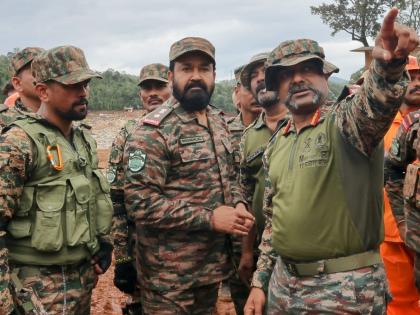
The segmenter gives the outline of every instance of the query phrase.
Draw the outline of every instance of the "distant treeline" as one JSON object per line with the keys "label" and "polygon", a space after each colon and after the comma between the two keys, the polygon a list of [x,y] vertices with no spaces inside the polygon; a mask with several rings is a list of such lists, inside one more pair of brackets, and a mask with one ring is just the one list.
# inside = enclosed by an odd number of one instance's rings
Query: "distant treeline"
{"label": "distant treeline", "polygon": [[[111,69],[101,73],[104,79],[100,80],[93,79],[90,84],[90,92],[89,103],[90,109],[97,110],[117,110],[129,107],[141,108],[141,102],[138,96],[137,76],[128,74]],[[236,111],[232,101],[232,93],[235,82],[231,79],[217,82],[212,98],[211,103],[224,111],[233,113]],[[9,61],[8,57],[4,55],[0,55],[0,87],[3,88],[10,78],[8,70],[9,65]],[[345,82],[330,82],[330,98],[334,99],[339,95]],[[5,97],[1,94],[0,101],[3,102]]]}

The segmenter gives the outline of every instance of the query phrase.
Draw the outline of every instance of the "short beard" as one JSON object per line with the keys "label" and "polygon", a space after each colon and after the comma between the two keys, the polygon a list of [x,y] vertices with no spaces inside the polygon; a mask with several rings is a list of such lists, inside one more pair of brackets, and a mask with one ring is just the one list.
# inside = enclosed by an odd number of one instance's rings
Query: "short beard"
{"label": "short beard", "polygon": [[266,89],[265,82],[261,82],[257,85],[256,90],[256,92],[254,96],[256,99],[259,105],[260,105],[264,108],[269,108],[278,103],[279,102],[278,91],[266,91],[261,94],[259,93],[263,90]]}
{"label": "short beard", "polygon": [[[322,93],[318,90],[310,86],[303,85],[299,85],[295,84],[290,87],[288,93],[285,103],[286,107],[292,112],[298,112],[304,114],[310,113],[314,111],[314,108],[318,108],[321,104],[323,97]],[[305,106],[303,107],[298,105],[292,101],[293,94],[297,91],[301,89],[303,87],[310,90],[314,93],[314,96],[312,100],[312,105],[314,106]]]}
{"label": "short beard", "polygon": [[[62,112],[58,110],[57,111],[58,115],[63,119],[67,121],[79,121],[85,119],[87,115],[88,111],[88,100],[85,98],[81,98],[80,100],[72,104],[72,108],[67,112]],[[73,108],[79,105],[83,105],[85,104],[86,106],[86,110],[80,111],[73,110],[75,109]]]}
{"label": "short beard", "polygon": [[[178,100],[180,104],[185,110],[189,112],[200,111],[206,108],[209,103],[215,87],[214,82],[209,88],[202,82],[194,82],[189,84],[185,86],[183,90],[179,87],[174,77],[173,86],[173,96]],[[200,87],[201,91],[193,94],[187,97],[188,90],[194,87]]]}

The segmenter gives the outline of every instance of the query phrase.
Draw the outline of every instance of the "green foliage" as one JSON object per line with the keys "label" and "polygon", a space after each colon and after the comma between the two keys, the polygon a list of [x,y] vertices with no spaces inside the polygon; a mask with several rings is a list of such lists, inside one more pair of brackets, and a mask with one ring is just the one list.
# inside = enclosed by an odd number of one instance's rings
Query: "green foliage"
{"label": "green foliage", "polygon": [[233,89],[235,84],[235,80],[225,80],[216,83],[215,89],[211,100],[211,104],[221,109],[225,112],[236,113],[236,109],[233,103],[232,96]]}
{"label": "green foliage", "polygon": [[379,18],[384,14],[389,5],[388,1],[378,0],[334,0],[333,3],[328,4],[324,3],[318,6],[311,6],[311,14],[320,16],[324,24],[327,24],[332,30],[332,35],[335,35],[338,31],[343,31],[351,35],[353,40],[360,41],[365,47],[369,46],[368,37],[374,37],[380,28]]}
{"label": "green foliage", "polygon": [[140,100],[138,96],[138,89],[136,76],[118,72],[117,70],[109,69],[101,74],[103,78],[103,80],[93,79],[90,84],[89,104],[91,109],[96,110],[116,110],[131,106],[136,108],[140,107]]}

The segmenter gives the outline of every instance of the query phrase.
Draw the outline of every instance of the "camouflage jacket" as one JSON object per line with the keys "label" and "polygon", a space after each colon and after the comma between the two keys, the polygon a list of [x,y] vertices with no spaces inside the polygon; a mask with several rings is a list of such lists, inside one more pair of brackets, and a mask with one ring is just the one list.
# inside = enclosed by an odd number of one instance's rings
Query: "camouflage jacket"
{"label": "camouflage jacket", "polygon": [[416,149],[414,145],[420,125],[420,111],[416,111],[410,113],[405,116],[392,142],[389,152],[386,152],[385,159],[385,172],[384,176],[386,185],[385,186],[390,202],[393,214],[397,222],[404,221],[404,205],[403,192],[404,178],[407,166],[416,160]]}
{"label": "camouflage jacket", "polygon": [[25,114],[30,112],[30,110],[23,104],[19,98],[16,101],[15,106],[14,106],[10,108],[5,105],[1,104],[0,105],[0,130],[11,123],[19,116],[25,115]]}
{"label": "camouflage jacket", "polygon": [[420,110],[410,113],[405,116],[402,123],[397,132],[385,160],[385,179],[386,183],[385,187],[391,204],[391,208],[397,224],[403,223],[406,227],[405,244],[416,252],[420,252],[420,228],[419,230],[420,218],[418,208],[420,208],[420,190],[419,179],[420,167],[418,163],[420,150],[419,144]]}
{"label": "camouflage jacket", "polygon": [[[368,159],[377,148],[397,112],[403,98],[408,81],[407,76],[404,72],[404,65],[382,64],[374,60],[364,84],[356,94],[348,97],[331,108],[331,114],[335,116],[335,120],[331,120],[338,128],[340,134],[350,146]],[[259,248],[261,252],[257,265],[257,269],[253,277],[252,286],[267,290],[270,277],[275,263],[275,259],[278,255],[273,246],[273,227],[272,223],[273,213],[273,198],[276,194],[276,188],[272,184],[269,176],[265,176],[266,182],[264,192],[263,211],[266,218],[265,228],[262,236],[262,240]],[[268,145],[263,158],[263,163],[266,175],[269,171],[268,159],[271,149],[279,138],[285,133],[287,128],[294,128],[293,122],[289,122],[288,126],[277,132]],[[378,192],[378,199],[383,195]],[[322,118],[317,117],[320,124]]]}
{"label": "camouflage jacket", "polygon": [[[129,120],[119,132],[113,141],[108,163],[107,178],[111,186],[111,197],[114,208],[114,217],[113,215],[111,234],[114,245],[114,254],[117,261],[120,259],[132,259],[133,252],[131,239],[129,231],[129,224],[134,224],[126,212],[124,201],[124,175],[123,154],[128,135],[135,129],[138,120]],[[145,114],[143,113],[139,119]]]}
{"label": "camouflage jacket", "polygon": [[227,255],[225,243],[226,235],[212,231],[211,218],[214,209],[224,204],[232,206],[244,201],[234,169],[234,156],[227,125],[220,112],[211,106],[207,108],[208,127],[199,124],[195,114],[184,110],[175,99],[171,98],[160,107],[146,116],[134,132],[129,136],[124,152],[124,163],[127,167],[125,178],[124,196],[127,210],[135,218],[137,237],[137,261],[141,285],[158,291],[173,290],[182,290],[218,282],[228,277],[231,267]]}
{"label": "camouflage jacket", "polygon": [[240,114],[236,116],[227,120],[228,128],[230,132],[231,136],[231,141],[233,146],[233,150],[235,159],[235,167],[237,171],[237,174],[239,174],[240,152],[240,143],[245,127],[242,120],[242,115]]}

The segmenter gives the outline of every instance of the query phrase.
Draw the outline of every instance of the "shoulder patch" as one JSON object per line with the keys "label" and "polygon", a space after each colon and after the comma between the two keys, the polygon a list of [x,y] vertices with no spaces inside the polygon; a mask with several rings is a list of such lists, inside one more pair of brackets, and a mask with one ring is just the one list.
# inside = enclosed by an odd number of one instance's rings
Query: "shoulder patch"
{"label": "shoulder patch", "polygon": [[3,104],[0,104],[0,112],[4,112],[8,110],[9,108],[9,107]]}
{"label": "shoulder patch", "polygon": [[173,107],[171,106],[161,106],[155,110],[145,116],[141,123],[154,126],[159,126],[164,119],[173,111]]}
{"label": "shoulder patch", "polygon": [[406,132],[410,130],[414,123],[415,123],[420,120],[420,111],[409,112],[403,119],[402,124]]}

